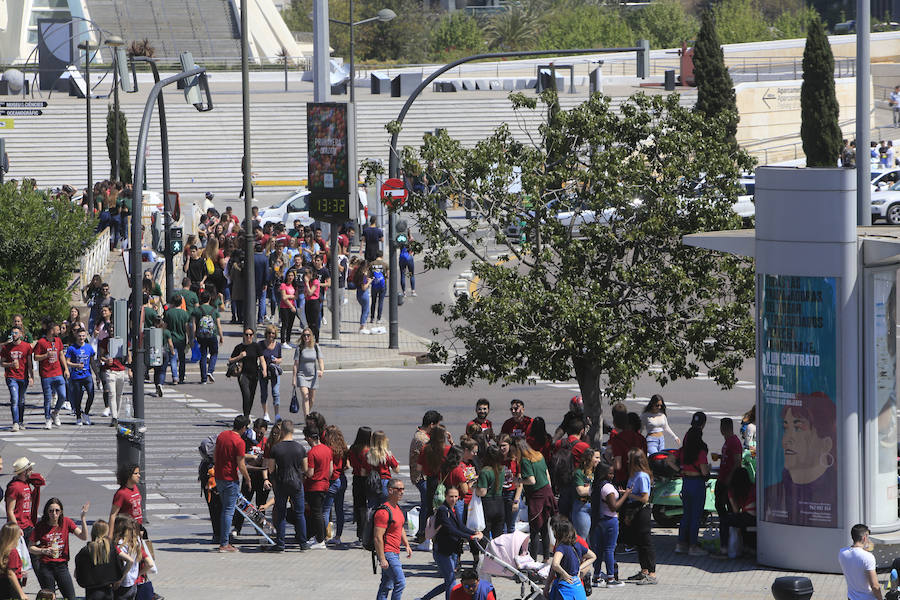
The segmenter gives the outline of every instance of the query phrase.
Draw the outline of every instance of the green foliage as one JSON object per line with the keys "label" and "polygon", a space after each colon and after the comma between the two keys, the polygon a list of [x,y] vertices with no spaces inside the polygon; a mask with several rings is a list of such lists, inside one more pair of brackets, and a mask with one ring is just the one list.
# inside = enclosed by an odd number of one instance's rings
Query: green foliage
{"label": "green foliage", "polygon": [[628,13],[628,21],[637,38],[650,40],[651,48],[669,48],[680,47],[682,42],[690,42],[695,37],[699,27],[699,23],[695,17],[687,13],[679,0],[657,0]]}
{"label": "green foliage", "polygon": [[[598,94],[571,111],[558,110],[553,92],[545,92],[538,107],[532,96],[510,95],[517,111],[548,110],[548,121],[515,137],[506,123],[471,149],[444,133],[426,136],[420,149],[405,147],[401,153],[404,172],[424,172],[437,187],[433,194],[412,193],[403,210],[417,220],[425,268],[449,268],[458,256],[473,258],[473,270],[479,278],[478,296],[432,307],[447,324],[447,338],[434,340],[430,353],[435,360],[449,360],[453,348],[452,367],[441,379],[450,386],[466,385],[477,379],[506,383],[524,383],[535,377],[557,380],[577,377],[590,416],[601,413],[601,396],[622,400],[653,363],[663,365],[656,377],[660,383],[695,375],[702,365],[721,385],[730,386],[743,359],[754,354],[754,330],[751,307],[754,296],[753,268],[740,258],[684,246],[682,237],[692,232],[738,228],[741,220],[730,208],[739,193],[739,171],[752,168],[752,158],[726,141],[730,114],[707,116],[680,106],[677,95],[634,95],[613,111],[609,99]],[[454,199],[472,203],[471,220],[449,219],[439,206]],[[564,209],[580,215],[604,216],[573,226],[555,218]],[[509,224],[521,225],[529,234],[522,245],[507,240],[504,233]],[[493,261],[482,248],[494,241],[502,246],[506,260]],[[705,176],[706,183],[695,197],[688,192]],[[522,191],[509,187],[518,180]]]}
{"label": "green foliage", "polygon": [[714,4],[712,10],[714,14],[716,26],[721,43],[726,44],[757,41],[764,41],[772,39],[772,35],[765,17],[753,0],[723,0]]}
{"label": "green foliage", "polygon": [[482,29],[477,20],[461,12],[447,14],[441,18],[432,31],[430,38],[430,48],[432,55],[445,60],[480,53],[485,49],[485,42]]}
{"label": "green foliage", "polygon": [[80,258],[94,240],[95,219],[86,217],[83,210],[66,199],[57,199],[42,191],[38,191],[26,180],[20,185],[10,182],[0,185],[0,323],[8,324],[15,313],[23,314],[26,327],[33,331],[38,329],[40,320],[47,315],[61,320],[67,316],[70,299],[67,287]]}
{"label": "green foliage", "polygon": [[839,107],[835,92],[834,75],[834,58],[821,21],[814,19],[809,21],[809,29],[803,57],[803,83],[801,89],[801,136],[808,167],[836,167],[842,144],[842,133],[838,123]]}
{"label": "green foliage", "polygon": [[698,94],[695,110],[699,114],[711,117],[725,115],[728,123],[726,130],[729,143],[736,144],[736,134],[739,117],[737,109],[733,82],[724,61],[724,57],[717,31],[717,21],[712,11],[706,10],[702,17],[701,27],[694,46],[694,73]]}
{"label": "green foliage", "polygon": [[491,17],[486,28],[486,35],[491,49],[498,51],[512,51],[532,48],[538,31],[539,13],[530,6],[517,5],[511,6],[505,11],[496,14]]}
{"label": "green foliage", "polygon": [[120,109],[118,122],[119,132],[119,152],[118,167],[119,173],[117,178],[113,170],[113,165],[115,153],[115,144],[116,116],[112,105],[108,106],[107,123],[107,135],[106,142],[110,163],[110,179],[114,181],[121,181],[124,183],[132,183],[132,171],[130,159],[129,142],[127,130],[127,117]]}
{"label": "green foliage", "polygon": [[583,5],[565,11],[555,10],[543,18],[536,45],[538,49],[554,49],[632,46],[636,37],[617,9],[604,6],[590,5]]}
{"label": "green foliage", "polygon": [[805,7],[797,11],[786,11],[782,13],[774,20],[773,24],[772,33],[776,39],[794,39],[804,37],[807,32],[810,20],[819,20],[820,17],[817,11],[811,7]]}

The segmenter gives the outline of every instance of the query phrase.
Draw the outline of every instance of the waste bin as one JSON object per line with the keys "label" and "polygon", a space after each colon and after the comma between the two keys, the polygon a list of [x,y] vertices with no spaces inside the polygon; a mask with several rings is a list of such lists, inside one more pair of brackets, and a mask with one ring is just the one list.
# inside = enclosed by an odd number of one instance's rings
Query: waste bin
{"label": "waste bin", "polygon": [[137,464],[140,465],[141,452],[140,452],[143,433],[137,421],[120,419],[116,428],[117,454],[117,465]]}
{"label": "waste bin", "polygon": [[772,592],[775,600],[809,600],[813,594],[813,586],[810,578],[799,576],[784,576],[776,579],[772,585]]}
{"label": "waste bin", "polygon": [[675,91],[675,70],[671,69],[664,72],[664,87],[666,91]]}

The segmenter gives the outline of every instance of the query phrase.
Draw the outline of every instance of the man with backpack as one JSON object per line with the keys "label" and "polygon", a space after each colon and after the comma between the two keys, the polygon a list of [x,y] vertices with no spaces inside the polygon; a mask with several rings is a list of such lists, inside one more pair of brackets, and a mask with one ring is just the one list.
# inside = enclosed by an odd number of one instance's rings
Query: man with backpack
{"label": "man with backpack", "polygon": [[199,345],[200,355],[201,384],[212,383],[216,382],[213,376],[216,363],[219,345],[224,342],[219,313],[213,305],[214,299],[208,292],[204,291],[200,296],[200,305],[192,312],[195,323],[194,330]]}
{"label": "man with backpack", "polygon": [[384,300],[387,288],[387,266],[383,259],[383,251],[379,250],[377,253],[377,260],[373,261],[370,265],[373,278],[371,289],[371,311],[369,321],[371,323],[381,323]]}
{"label": "man with backpack", "polygon": [[556,442],[550,462],[550,471],[552,483],[559,498],[559,512],[564,515],[571,515],[574,499],[574,472],[584,452],[590,449],[590,445],[580,439],[585,430],[585,422],[579,418],[572,418],[566,425],[566,437]]}
{"label": "man with backpack", "polygon": [[401,546],[405,546],[407,559],[412,557],[412,551],[406,535],[404,515],[398,504],[405,490],[403,480],[396,478],[391,478],[388,485],[388,497],[385,503],[372,509],[373,514],[369,520],[372,524],[374,548],[382,571],[382,575],[376,598],[378,600],[387,600],[388,592],[392,591],[390,600],[401,600],[406,582],[399,556]]}
{"label": "man with backpack", "polygon": [[274,546],[263,547],[266,551],[281,552],[285,550],[285,540],[287,509],[287,501],[290,500],[297,518],[294,524],[297,543],[301,551],[308,550],[306,523],[304,515],[305,511],[303,480],[304,476],[313,474],[308,467],[307,453],[303,445],[294,440],[294,423],[290,420],[283,420],[281,424],[283,435],[281,440],[270,449],[270,479],[264,479],[264,488],[274,490],[273,524],[277,531],[276,542]]}
{"label": "man with backpack", "polygon": [[173,296],[170,299],[168,308],[164,312],[163,319],[171,335],[171,339],[177,355],[178,369],[178,383],[183,384],[185,379],[186,361],[185,352],[187,341],[190,318],[188,311],[179,307],[178,299]]}

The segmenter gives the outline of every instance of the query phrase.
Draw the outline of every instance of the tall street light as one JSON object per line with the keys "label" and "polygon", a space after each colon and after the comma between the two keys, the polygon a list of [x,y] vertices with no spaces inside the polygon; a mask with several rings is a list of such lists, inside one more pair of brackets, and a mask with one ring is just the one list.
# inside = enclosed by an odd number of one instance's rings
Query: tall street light
{"label": "tall street light", "polygon": [[120,175],[119,163],[120,157],[120,118],[118,57],[117,48],[124,46],[125,42],[121,37],[114,35],[106,38],[105,46],[112,48],[113,64],[114,113],[115,123],[114,146],[114,151],[111,170],[113,175],[113,181],[120,181]]}
{"label": "tall street light", "polygon": [[350,67],[349,96],[351,104],[355,102],[355,43],[354,28],[363,24],[376,21],[383,22],[387,22],[393,20],[397,16],[395,12],[387,8],[379,10],[376,16],[355,22],[353,21],[354,13],[354,0],[349,0],[349,21],[343,21],[335,19],[328,19],[333,22],[344,25],[349,27],[350,35]]}
{"label": "tall street light", "polygon": [[92,150],[91,127],[91,100],[90,63],[91,57],[90,53],[98,49],[99,45],[91,43],[89,39],[78,44],[78,49],[85,51],[85,71],[86,87],[85,91],[86,105],[87,154],[87,194],[88,206],[92,212],[96,208],[93,196]]}

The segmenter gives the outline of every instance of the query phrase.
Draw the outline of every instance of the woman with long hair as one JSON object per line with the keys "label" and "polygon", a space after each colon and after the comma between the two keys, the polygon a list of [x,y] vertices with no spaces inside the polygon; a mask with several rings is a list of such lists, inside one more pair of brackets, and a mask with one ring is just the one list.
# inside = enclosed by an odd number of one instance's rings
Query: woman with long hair
{"label": "woman with long hair", "polygon": [[363,260],[357,267],[353,274],[353,283],[355,287],[357,300],[360,305],[360,321],[359,333],[368,334],[369,330],[365,328],[370,308],[371,296],[370,288],[373,280],[368,263]]}
{"label": "woman with long hair", "polygon": [[444,592],[446,600],[450,599],[455,582],[455,573],[460,559],[459,550],[461,544],[466,540],[472,541],[482,539],[482,533],[474,531],[468,528],[455,508],[461,497],[461,493],[454,485],[447,485],[445,500],[436,510],[435,524],[437,528],[432,554],[443,582],[421,597],[421,600],[429,600]]}
{"label": "woman with long hair", "polygon": [[263,417],[267,422],[271,422],[267,406],[269,392],[271,388],[272,402],[276,422],[280,417],[280,382],[283,371],[282,366],[282,344],[278,340],[278,331],[275,325],[269,324],[265,328],[264,339],[259,342],[261,354],[266,364],[267,377],[259,379],[260,403],[264,414]]}
{"label": "woman with long hair", "polygon": [[69,535],[73,534],[83,540],[87,540],[88,530],[85,518],[90,505],[86,502],[81,509],[81,525],[76,525],[74,521],[64,515],[62,502],[57,498],[52,498],[45,503],[42,517],[32,531],[29,542],[29,552],[39,558],[34,563],[35,572],[42,589],[53,590],[57,588],[66,600],[75,600],[76,596],[74,586],[69,571]]}
{"label": "woman with long hair", "polygon": [[23,562],[17,550],[17,544],[23,533],[16,523],[12,522],[4,524],[0,531],[0,598],[11,599],[28,600],[23,588],[24,583]]}
{"label": "woman with long hair", "polygon": [[506,521],[503,496],[504,472],[504,456],[500,448],[492,444],[487,446],[483,458],[482,468],[474,487],[474,493],[481,498],[485,522],[485,527],[484,531],[490,534],[492,538],[496,538],[503,534]]}
{"label": "woman with long hair", "polygon": [[652,478],[646,455],[641,448],[632,448],[627,455],[628,482],[626,486],[626,504],[619,517],[625,521],[627,537],[630,544],[636,547],[641,570],[627,579],[640,585],[657,584],[656,572],[655,551],[653,547],[651,533],[651,515],[649,500]]}
{"label": "woman with long hair", "polygon": [[640,416],[642,429],[645,433],[647,445],[647,454],[649,456],[662,451],[665,447],[665,434],[667,433],[674,438],[676,444],[680,445],[681,441],[677,435],[672,431],[667,419],[665,403],[663,397],[659,394],[654,394],[644,409]]}
{"label": "woman with long hair", "polygon": [[519,512],[523,487],[519,477],[519,458],[518,451],[511,437],[507,434],[501,434],[498,438],[498,446],[504,459],[503,480],[503,490],[502,495],[504,506],[504,533],[511,533],[515,531],[515,523]]}
{"label": "woman with long hair", "polygon": [[357,526],[357,537],[361,539],[365,524],[367,511],[366,492],[366,479],[370,469],[366,459],[371,444],[373,431],[369,426],[360,426],[357,431],[355,438],[348,451],[348,460],[352,470],[352,485],[353,519]]}
{"label": "woman with long hair", "polygon": [[531,447],[542,454],[549,465],[554,450],[552,436],[547,432],[545,420],[541,417],[535,417],[528,431],[527,441]]}
{"label": "woman with long hair", "polygon": [[561,516],[554,519],[553,526],[553,531],[556,542],[551,564],[551,576],[545,585],[545,597],[551,600],[586,600],[586,593],[583,582],[590,570],[591,564],[596,557],[593,551],[586,549],[576,541],[576,530],[572,523],[565,518]]}
{"label": "woman with long hair", "polygon": [[327,528],[332,508],[335,510],[335,535],[331,541],[338,545],[342,545],[341,537],[343,532],[345,519],[344,510],[344,501],[347,484],[347,479],[345,474],[349,450],[341,430],[337,426],[331,425],[326,427],[321,441],[332,450],[332,462],[333,470],[330,476],[329,488],[326,493],[323,509]]}
{"label": "woman with long hair", "polygon": [[433,426],[429,435],[429,440],[423,447],[417,460],[426,479],[426,495],[425,506],[419,509],[424,510],[426,519],[434,513],[434,496],[440,477],[440,469],[445,457],[451,447],[447,442],[447,432],[444,426],[439,423]]}
{"label": "woman with long hair", "polygon": [[706,498],[706,480],[710,472],[710,467],[707,455],[708,448],[702,438],[702,432],[706,422],[706,415],[702,412],[695,412],[692,418],[690,429],[685,435],[678,457],[683,481],[681,494],[684,510],[679,527],[678,542],[675,549],[676,553],[687,553],[693,556],[703,556],[708,553],[698,544],[700,523]]}
{"label": "woman with long hair", "polygon": [[756,423],[756,407],[754,403],[748,411],[744,413],[741,419],[740,430],[740,434],[744,449],[754,451],[756,447],[756,434],[757,430]]}
{"label": "woman with long hair", "polygon": [[[628,494],[631,490],[626,490],[621,494],[612,481],[612,469],[608,464],[600,463],[594,468],[594,479],[591,492],[591,523],[589,543],[597,557],[594,564],[594,583],[598,586],[617,587],[625,585],[618,578],[618,569],[614,554],[619,532],[618,511],[628,498]],[[606,565],[605,577],[601,568],[604,561]]]}
{"label": "woman with long hair", "polygon": [[120,583],[125,573],[123,566],[126,562],[127,555],[120,557],[116,548],[109,540],[109,527],[107,522],[103,520],[96,520],[93,525],[91,531],[91,540],[78,553],[75,558],[75,578],[79,585],[85,589],[85,600],[113,600],[113,586]]}
{"label": "woman with long hair", "polygon": [[303,413],[304,417],[313,411],[316,392],[320,378],[324,376],[324,357],[311,328],[307,327],[301,332],[300,343],[294,353],[293,372],[293,386],[295,391],[299,388]]}
{"label": "woman with long hair", "polygon": [[313,332],[315,342],[319,342],[319,335],[321,315],[321,283],[319,279],[319,273],[308,267],[304,270],[303,279],[303,287],[305,298],[305,314],[308,328]]}
{"label": "woman with long hair", "polygon": [[289,344],[294,321],[296,316],[296,301],[298,291],[295,284],[296,274],[294,270],[288,270],[285,276],[283,283],[280,283],[279,290],[279,314],[281,326],[281,340],[282,344]]}
{"label": "woman with long hair", "polygon": [[588,449],[583,452],[580,459],[577,463],[573,476],[573,503],[571,515],[571,520],[578,534],[587,540],[589,536],[592,522],[591,517],[592,510],[591,497],[591,491],[594,479],[594,472],[601,459],[601,454],[600,450]]}
{"label": "woman with long hair", "polygon": [[521,478],[527,500],[530,531],[530,551],[533,557],[537,555],[538,542],[540,538],[541,546],[541,553],[545,562],[553,558],[550,552],[549,525],[550,518],[556,511],[556,505],[554,496],[552,491],[549,471],[543,455],[528,444],[524,438],[516,438],[516,444],[520,456]]}
{"label": "woman with long hair", "polygon": [[399,466],[389,447],[389,440],[384,431],[378,430],[373,433],[371,446],[366,456],[367,462],[371,471],[379,472],[381,486],[380,491],[376,494],[371,491],[367,493],[368,507],[373,507],[385,502],[388,495],[387,487],[391,476],[391,470],[397,475]]}
{"label": "woman with long hair", "polygon": [[113,536],[119,556],[126,564],[126,572],[120,584],[114,591],[114,600],[132,600],[136,594],[136,585],[140,572],[142,544],[138,526],[134,519],[121,515],[116,517],[113,532]]}

